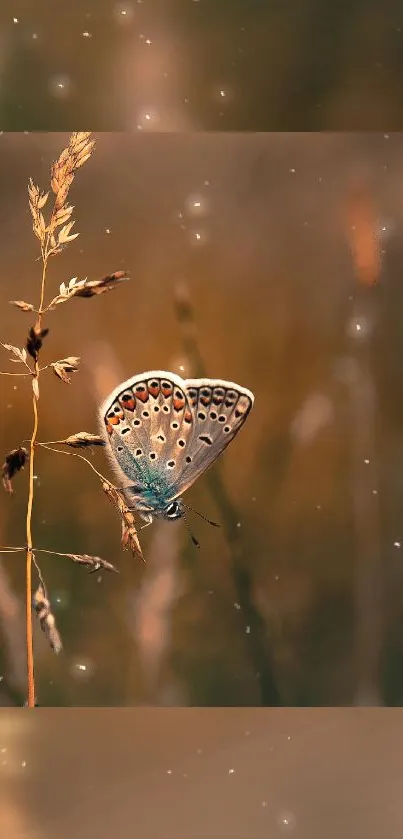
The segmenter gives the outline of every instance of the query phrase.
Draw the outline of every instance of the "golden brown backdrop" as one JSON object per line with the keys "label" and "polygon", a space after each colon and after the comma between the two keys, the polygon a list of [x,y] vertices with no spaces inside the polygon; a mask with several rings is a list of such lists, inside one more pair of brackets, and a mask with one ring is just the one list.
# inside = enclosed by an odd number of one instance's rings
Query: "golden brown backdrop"
{"label": "golden brown backdrop", "polygon": [[[41,386],[40,440],[57,440],[79,430],[96,431],[97,403],[112,385],[145,369],[166,368],[192,375],[202,368],[210,375],[232,379],[254,390],[257,403],[249,421],[216,468],[188,494],[192,506],[224,525],[219,532],[195,518],[193,525],[203,549],[194,549],[182,524],[155,525],[142,535],[146,567],[120,550],[120,524],[85,463],[43,451],[37,456],[34,543],[65,552],[97,554],[119,566],[121,576],[91,575],[60,557],[40,560],[66,650],[55,659],[39,630],[35,633],[37,690],[39,705],[120,705],[151,704],[246,705],[399,704],[403,696],[402,663],[402,462],[401,307],[403,137],[399,135],[229,134],[99,134],[95,155],[78,175],[71,194],[80,237],[51,266],[49,293],[74,276],[96,278],[123,268],[131,273],[131,282],[95,300],[75,300],[53,313],[43,355],[50,361],[70,355],[82,356],[84,366],[69,387],[50,376]],[[7,305],[12,298],[37,300],[39,272],[25,189],[29,176],[46,188],[49,166],[69,138],[61,134],[4,134],[0,136],[0,242],[2,258],[0,338],[21,346],[31,318]],[[25,694],[22,602],[25,566],[22,556],[1,558],[0,590],[2,703],[9,704]],[[6,452],[28,437],[32,427],[27,386],[23,380],[1,377],[1,449]],[[1,500],[1,539],[4,544],[23,544],[26,474],[16,477],[14,497]],[[109,475],[103,451],[95,453],[94,464]],[[11,369],[5,351],[1,369]]]}

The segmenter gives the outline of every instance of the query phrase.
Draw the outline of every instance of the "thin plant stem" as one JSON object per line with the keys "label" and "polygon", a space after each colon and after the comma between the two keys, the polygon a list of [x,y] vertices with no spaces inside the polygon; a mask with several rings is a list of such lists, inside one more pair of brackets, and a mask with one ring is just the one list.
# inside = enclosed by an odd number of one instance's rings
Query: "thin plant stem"
{"label": "thin plant stem", "polygon": [[86,457],[77,453],[62,450],[53,448],[51,444],[45,443],[40,443],[40,442],[36,445],[53,452],[60,453],[67,456],[79,458],[88,464],[95,474],[100,478],[102,482],[111,483],[108,479],[100,473]]}
{"label": "thin plant stem", "polygon": [[20,376],[25,377],[32,376],[32,372],[30,373],[17,373],[0,371],[0,375],[9,376]]}
{"label": "thin plant stem", "polygon": [[5,546],[0,548],[0,553],[12,553],[21,552],[26,550],[25,546],[23,547],[11,547]]}
{"label": "thin plant stem", "polygon": [[41,288],[41,292],[40,303],[38,313],[38,321],[39,327],[41,327],[43,312],[44,295],[45,291],[45,286],[47,263],[48,259],[47,252],[49,239],[49,235],[48,233],[44,252],[43,250],[42,252],[43,266]]}
{"label": "thin plant stem", "polygon": [[[32,562],[33,558],[32,539],[32,515],[34,496],[34,465],[36,441],[38,429],[38,399],[33,391],[32,396],[33,415],[34,419],[32,433],[30,441],[29,472],[29,482],[26,524],[27,549],[26,558],[26,635],[27,657],[28,696],[27,703],[28,707],[35,707],[35,686],[32,619]],[[41,326],[42,314],[45,286],[47,263],[46,247],[42,252],[43,263],[41,285],[41,291],[38,320],[39,329]],[[39,379],[40,371],[37,357],[34,368],[34,378]]]}
{"label": "thin plant stem", "polygon": [[34,420],[32,435],[30,443],[29,474],[29,487],[26,522],[27,551],[26,558],[26,634],[27,656],[28,692],[28,707],[35,707],[35,693],[34,670],[32,619],[32,558],[33,554],[32,547],[32,514],[34,491],[34,457],[36,437],[38,428],[38,413],[37,402],[34,392],[32,397]]}

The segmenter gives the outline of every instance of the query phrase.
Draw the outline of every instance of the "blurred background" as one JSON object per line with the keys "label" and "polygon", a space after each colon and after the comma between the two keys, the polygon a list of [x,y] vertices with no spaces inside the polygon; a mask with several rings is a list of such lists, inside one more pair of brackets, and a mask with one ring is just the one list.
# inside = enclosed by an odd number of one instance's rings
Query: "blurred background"
{"label": "blurred background", "polygon": [[402,130],[403,48],[403,12],[400,0],[349,0],[330,4],[327,0],[283,1],[241,0],[81,0],[73,0],[52,10],[47,0],[2,0],[0,15],[0,120],[3,130],[68,130],[75,126],[90,126],[95,130],[197,131],[202,130]]}
{"label": "blurred background", "polygon": [[295,839],[332,839],[360,837],[394,839],[402,835],[403,819],[400,806],[402,766],[401,709],[359,709],[345,708],[299,709],[214,708],[138,709],[92,709],[37,709],[34,714],[14,709],[3,709],[0,718],[0,829],[10,839],[47,839],[56,835],[62,839],[84,834],[89,839],[108,839],[112,835],[125,835],[128,824],[135,824],[137,833],[155,839],[170,837],[185,839],[225,837],[263,839],[291,836]]}
{"label": "blurred background", "polygon": [[[220,531],[192,516],[192,527],[203,547],[195,550],[182,523],[156,523],[141,535],[146,565],[120,549],[120,521],[90,469],[79,460],[45,451],[38,452],[35,468],[34,545],[63,552],[96,554],[118,566],[121,575],[91,574],[62,557],[38,556],[65,648],[56,659],[39,628],[34,627],[38,705],[400,705],[403,698],[403,536],[401,523],[403,442],[402,325],[403,136],[396,134],[99,134],[93,158],[77,174],[70,196],[80,237],[50,264],[48,300],[73,276],[97,279],[115,270],[129,270],[131,281],[101,298],[73,300],[50,315],[42,363],[73,355],[82,357],[82,369],[68,386],[46,373],[42,375],[39,440],[58,440],[78,431],[97,432],[97,406],[118,382],[147,369],[164,368],[186,376],[205,374],[231,379],[253,390],[257,399],[249,421],[218,463],[186,495],[191,506],[222,524]],[[9,306],[12,298],[38,302],[40,266],[28,208],[26,185],[30,176],[46,190],[50,165],[68,141],[68,134],[4,134],[0,136],[0,242],[2,257],[0,336],[3,342],[23,346],[32,317]],[[0,697],[4,706],[25,701],[24,597],[24,555],[2,555],[0,567]],[[2,376],[1,450],[5,453],[29,437],[32,423],[28,381]],[[13,497],[3,494],[0,510],[1,544],[24,545],[27,471],[15,477]],[[111,476],[103,450],[89,456],[98,470]],[[4,350],[1,371],[16,371]]]}

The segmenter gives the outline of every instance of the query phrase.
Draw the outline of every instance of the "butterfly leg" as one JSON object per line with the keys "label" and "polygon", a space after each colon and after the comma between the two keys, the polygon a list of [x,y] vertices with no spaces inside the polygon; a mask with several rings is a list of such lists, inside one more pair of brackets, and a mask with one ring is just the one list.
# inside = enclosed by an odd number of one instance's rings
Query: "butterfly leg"
{"label": "butterfly leg", "polygon": [[139,531],[141,531],[151,525],[153,521],[152,517],[151,520],[143,524],[139,529]]}
{"label": "butterfly leg", "polygon": [[148,527],[153,521],[153,517],[151,513],[141,513],[141,517],[144,521],[145,523],[138,530],[142,530]]}

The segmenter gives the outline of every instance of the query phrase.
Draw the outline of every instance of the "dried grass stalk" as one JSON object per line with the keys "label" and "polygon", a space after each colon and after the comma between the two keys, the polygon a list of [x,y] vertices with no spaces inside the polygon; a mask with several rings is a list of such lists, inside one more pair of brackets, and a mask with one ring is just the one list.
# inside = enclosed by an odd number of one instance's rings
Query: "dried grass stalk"
{"label": "dried grass stalk", "polygon": [[[72,278],[67,285],[62,283],[57,294],[46,308],[44,302],[49,257],[59,253],[80,234],[74,231],[73,206],[66,201],[77,170],[90,158],[95,144],[90,132],[75,132],[71,135],[69,143],[51,167],[50,191],[44,192],[30,179],[28,186],[28,196],[34,234],[39,241],[42,271],[39,306],[35,310],[32,303],[22,300],[11,300],[12,305],[24,312],[37,312],[37,322],[30,328],[25,347],[21,349],[11,344],[1,345],[14,356],[9,360],[27,366],[28,373],[6,373],[5,375],[31,375],[32,386],[33,427],[30,440],[29,452],[23,448],[15,449],[7,455],[3,467],[3,483],[8,492],[12,492],[11,481],[15,474],[22,469],[29,458],[29,486],[26,519],[26,548],[4,548],[2,552],[26,551],[26,634],[28,689],[28,707],[35,707],[34,667],[32,625],[32,562],[39,575],[39,585],[35,592],[33,600],[36,613],[52,648],[56,653],[60,652],[62,645],[41,573],[35,559],[32,535],[32,515],[34,496],[34,465],[35,449],[40,445],[47,449],[51,446],[37,442],[38,423],[39,379],[42,371],[50,367],[57,378],[68,384],[71,380],[68,375],[77,371],[80,359],[72,355],[42,367],[38,364],[43,342],[49,330],[43,327],[43,316],[58,305],[76,297],[93,297],[115,289],[119,283],[128,278],[124,271],[119,271],[97,280]],[[142,556],[134,525],[134,519],[118,490],[108,484],[109,489],[120,512],[124,523],[124,545],[129,545],[136,554]],[[117,568],[99,557],[85,554],[62,554],[44,549],[35,550],[65,556],[76,563],[88,567],[92,573],[101,569],[117,573]],[[97,435],[80,432],[58,442],[72,448],[83,448],[104,445],[104,441]],[[75,454],[88,462],[103,483],[104,479],[85,457]],[[49,198],[54,195],[53,207],[48,210]],[[29,362],[29,356],[33,361],[33,366]]]}
{"label": "dried grass stalk", "polygon": [[106,276],[99,280],[88,280],[87,278],[80,280],[76,277],[71,278],[67,286],[64,282],[60,286],[58,295],[52,299],[46,311],[52,310],[57,306],[68,301],[74,297],[79,297],[88,298],[114,290],[120,282],[130,279],[125,271],[119,271]]}
{"label": "dried grass stalk", "polygon": [[130,549],[134,557],[138,557],[145,562],[135,526],[135,521],[133,513],[128,507],[126,501],[122,492],[121,492],[107,480],[102,481],[102,488],[106,495],[119,512],[122,520],[122,545],[124,549]]}

